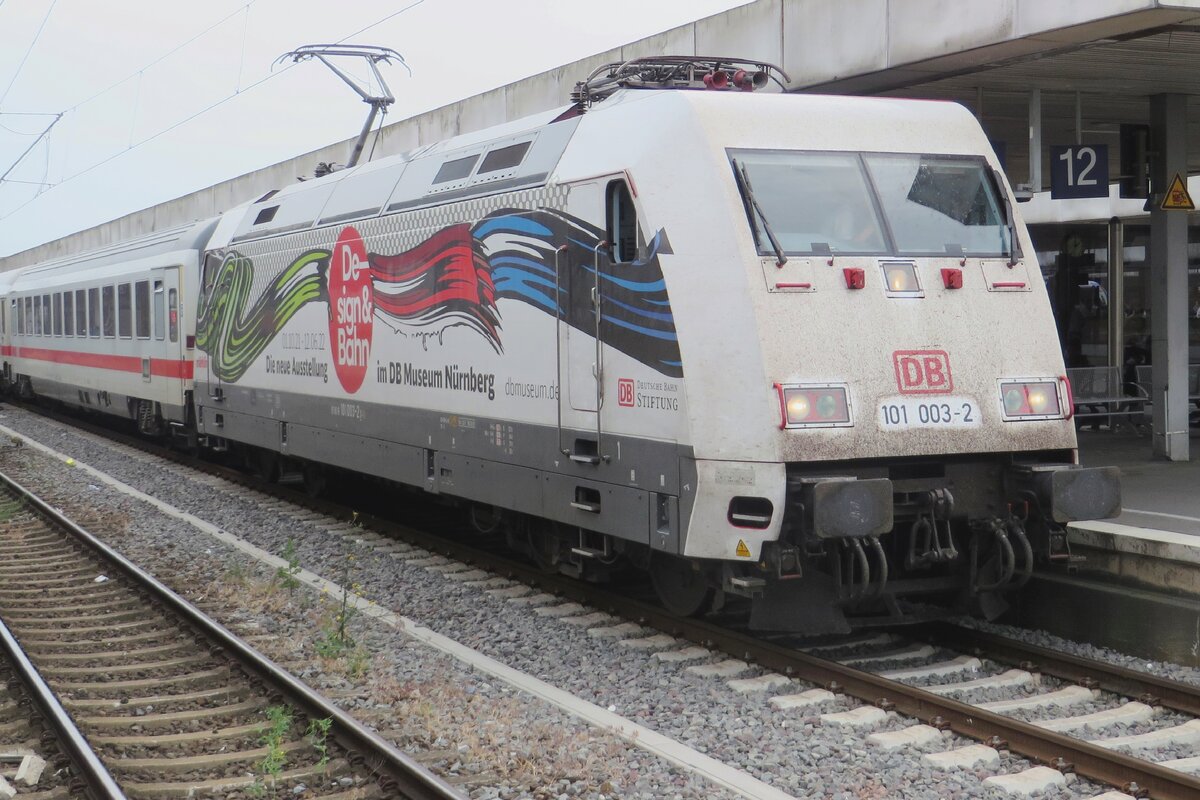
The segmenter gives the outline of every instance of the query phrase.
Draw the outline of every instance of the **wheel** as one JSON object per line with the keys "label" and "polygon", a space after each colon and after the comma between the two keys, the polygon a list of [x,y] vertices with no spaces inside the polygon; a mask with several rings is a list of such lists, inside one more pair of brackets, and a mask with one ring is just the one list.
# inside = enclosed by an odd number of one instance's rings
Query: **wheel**
{"label": "wheel", "polygon": [[270,483],[278,481],[280,474],[280,464],[278,454],[264,449],[258,449],[256,453],[256,460],[254,466],[254,470],[257,475],[264,480]]}
{"label": "wheel", "polygon": [[671,613],[681,616],[698,616],[711,608],[714,592],[704,571],[697,569],[691,561],[655,551],[651,559],[650,568],[652,584],[661,603]]}
{"label": "wheel", "polygon": [[311,462],[305,462],[303,469],[303,483],[306,494],[312,498],[318,498],[324,491],[327,484],[326,477],[323,470],[318,464]]}
{"label": "wheel", "polygon": [[527,526],[526,537],[527,551],[531,558],[539,569],[547,573],[554,573],[558,571],[558,565],[560,558],[559,538],[557,534],[557,527],[553,522],[539,521],[533,521]]}

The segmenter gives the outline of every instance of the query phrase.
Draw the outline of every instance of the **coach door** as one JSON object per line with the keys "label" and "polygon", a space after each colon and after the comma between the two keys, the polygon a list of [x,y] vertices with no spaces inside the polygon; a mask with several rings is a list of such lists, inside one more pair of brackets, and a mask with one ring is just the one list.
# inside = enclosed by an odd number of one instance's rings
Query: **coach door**
{"label": "coach door", "polygon": [[[204,259],[204,266],[199,289],[201,298],[196,307],[197,325],[199,324],[198,316],[201,309],[207,309],[210,314],[214,312],[210,306],[222,260],[216,253],[207,253]],[[214,370],[213,362],[220,357],[222,342],[208,341],[203,378],[207,384],[206,389],[207,395],[214,400],[223,400],[223,390],[218,371]],[[217,332],[210,328],[210,335]]]}

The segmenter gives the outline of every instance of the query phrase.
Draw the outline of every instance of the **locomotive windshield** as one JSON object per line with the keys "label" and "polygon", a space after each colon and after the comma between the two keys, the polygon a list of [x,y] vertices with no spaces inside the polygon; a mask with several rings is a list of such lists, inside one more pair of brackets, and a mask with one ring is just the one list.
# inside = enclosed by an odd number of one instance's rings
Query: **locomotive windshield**
{"label": "locomotive windshield", "polygon": [[[824,152],[739,151],[730,153],[736,167],[744,169],[761,212],[785,253],[798,255],[832,253],[867,255],[929,256],[948,255],[1000,256],[1009,254],[1010,232],[987,163],[980,157],[909,154],[871,154]],[[748,207],[748,217],[761,254],[771,254],[771,245]]]}

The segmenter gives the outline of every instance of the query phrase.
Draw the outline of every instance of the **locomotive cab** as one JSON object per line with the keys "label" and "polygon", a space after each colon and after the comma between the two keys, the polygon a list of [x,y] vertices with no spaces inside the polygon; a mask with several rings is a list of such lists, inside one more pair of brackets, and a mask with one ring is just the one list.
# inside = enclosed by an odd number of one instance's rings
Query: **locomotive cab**
{"label": "locomotive cab", "polygon": [[[680,179],[669,179],[669,165],[640,164],[634,175],[644,190],[647,216],[670,232],[673,251],[663,267],[679,332],[697,487],[680,553],[686,558],[712,559],[701,582],[674,565],[658,581],[680,611],[699,610],[715,590],[753,599],[752,626],[822,632],[920,618],[922,602],[994,616],[1006,607],[1002,596],[1026,582],[1036,563],[1066,563],[1066,521],[1114,516],[1120,508],[1117,470],[1078,467],[1070,391],[1033,248],[986,139],[969,112],[950,104],[868,99],[705,94],[680,92],[675,110],[686,122],[662,119],[681,161],[706,162],[687,194],[710,198],[702,212],[677,202]],[[679,287],[683,280],[714,288],[700,295]],[[693,149],[681,144],[685,128],[701,141]],[[666,183],[674,190],[669,199],[656,191]]]}

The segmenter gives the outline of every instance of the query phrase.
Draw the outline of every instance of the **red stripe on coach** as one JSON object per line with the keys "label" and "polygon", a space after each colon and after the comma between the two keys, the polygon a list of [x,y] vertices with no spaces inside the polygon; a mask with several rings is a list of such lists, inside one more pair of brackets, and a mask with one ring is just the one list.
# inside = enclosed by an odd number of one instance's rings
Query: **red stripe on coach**
{"label": "red stripe on coach", "polygon": [[[138,373],[142,373],[142,362],[140,357],[87,353],[75,351],[60,351],[41,348],[9,347],[10,352],[5,354],[20,358],[101,369]],[[182,379],[192,379],[194,374],[193,363],[189,360],[181,360],[150,358],[150,370],[152,376]]]}

